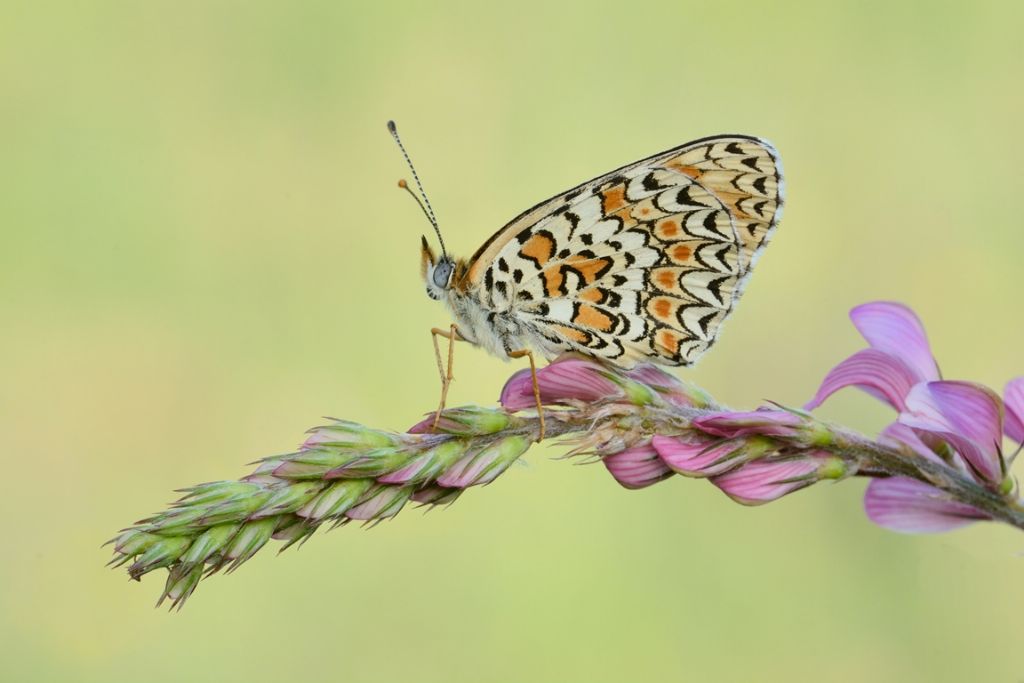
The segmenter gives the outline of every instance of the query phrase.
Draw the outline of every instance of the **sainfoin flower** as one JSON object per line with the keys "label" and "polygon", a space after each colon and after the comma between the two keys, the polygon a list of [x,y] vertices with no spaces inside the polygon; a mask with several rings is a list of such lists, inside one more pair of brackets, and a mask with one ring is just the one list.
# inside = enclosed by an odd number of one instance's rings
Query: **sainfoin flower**
{"label": "sainfoin flower", "polygon": [[749,461],[770,453],[777,448],[772,440],[753,437],[740,440],[718,439],[706,434],[694,433],[672,437],[657,435],[653,437],[652,444],[662,461],[672,470],[681,475],[698,478],[712,477],[729,471]]}
{"label": "sainfoin flower", "polygon": [[764,409],[750,412],[716,412],[692,419],[690,433],[676,437],[656,436],[651,441],[663,461],[675,472],[690,477],[707,478],[734,501],[747,505],[764,504],[823,480],[841,478],[850,473],[842,461],[826,451],[816,451],[813,444],[822,439],[822,429],[816,422],[793,412],[781,410]]}
{"label": "sainfoin flower", "polygon": [[[571,354],[565,354],[537,372],[537,379],[542,405],[570,405],[584,403],[624,401],[636,404],[646,404],[658,399],[674,406],[687,406],[702,405],[708,400],[706,394],[695,387],[688,385],[661,369],[649,364],[641,365],[630,371],[621,373],[592,360]],[[499,399],[502,406],[512,412],[536,406],[530,369],[517,371],[506,383]]]}
{"label": "sainfoin flower", "polygon": [[[707,396],[651,365],[642,365],[626,373],[616,374],[592,360],[569,357],[557,360],[536,373],[542,399],[545,404],[568,405],[588,403],[597,408],[591,413],[599,418],[615,418],[593,428],[577,442],[576,452],[591,452],[599,456],[610,473],[624,488],[637,489],[653,485],[675,473],[694,478],[707,478],[733,500],[748,505],[759,505],[823,480],[844,477],[848,469],[830,453],[807,451],[823,438],[822,425],[804,412],[770,408],[741,412],[710,409],[691,419],[686,429],[674,434],[639,435],[646,410],[678,411],[708,404]],[[510,410],[534,406],[530,373],[521,371],[510,379],[502,393],[502,404]]]}
{"label": "sainfoin flower", "polygon": [[[569,356],[537,372],[542,399],[548,404],[602,403],[604,413],[617,415],[616,429],[598,428],[580,441],[601,457],[608,470],[625,488],[643,488],[662,481],[672,473],[707,479],[737,502],[750,505],[766,503],[820,481],[862,474],[872,477],[864,502],[869,519],[890,529],[908,532],[942,531],[990,516],[926,481],[870,470],[858,472],[859,463],[843,461],[828,450],[835,437],[830,428],[805,411],[768,407],[752,411],[705,410],[691,418],[686,428],[674,433],[638,434],[640,440],[629,440],[628,422],[660,402],[681,410],[708,404],[706,396],[650,365],[617,375],[589,359]],[[1024,436],[1024,377],[1009,382],[1003,399],[981,384],[942,379],[920,320],[909,308],[899,303],[875,302],[853,308],[851,320],[870,346],[845,359],[829,372],[805,410],[813,410],[836,391],[853,385],[895,408],[898,417],[879,437],[879,442],[902,453],[905,459],[920,458],[954,476],[965,478],[997,495],[1007,495],[1014,487],[1002,445],[1003,433],[1019,442]],[[534,405],[529,372],[520,371],[506,384],[501,403],[514,410]],[[629,386],[633,381],[655,390],[645,392]]]}
{"label": "sainfoin flower", "polygon": [[[1009,468],[1019,448],[1004,441],[1024,442],[1024,376],[1009,381],[1001,395],[977,383],[942,379],[921,322],[909,308],[897,303],[877,302],[855,307],[850,317],[869,345],[832,368],[804,410],[773,404],[738,412],[717,405],[707,393],[650,364],[624,371],[587,357],[567,355],[538,370],[536,377],[549,437],[575,446],[569,453],[595,456],[622,487],[641,490],[677,475],[706,480],[738,504],[761,506],[819,482],[870,476],[864,503],[869,520],[901,532],[939,532],[990,518],[1024,529],[1024,510]],[[162,568],[169,570],[162,598],[180,607],[205,575],[237,569],[273,539],[287,547],[305,541],[321,526],[362,522],[372,525],[393,517],[410,504],[437,506],[450,504],[470,488],[490,484],[519,460],[541,434],[530,370],[521,370],[511,377],[500,394],[500,408],[471,406],[447,409],[398,434],[339,420],[311,430],[297,452],[263,459],[252,473],[238,479],[191,486],[170,508],[130,526],[114,539],[114,565],[126,564],[133,579]],[[847,387],[857,387],[892,407],[896,417],[874,440],[822,421],[811,412],[835,392]]]}
{"label": "sainfoin flower", "polygon": [[904,305],[890,302],[875,302],[855,307],[849,314],[854,325],[869,344],[869,348],[855,353],[830,371],[814,397],[805,407],[809,410],[816,408],[831,394],[845,386],[855,386],[888,403],[899,411],[904,409],[906,396],[915,384],[940,379],[938,367],[932,355],[925,331],[916,314]]}
{"label": "sainfoin flower", "polygon": [[[641,440],[630,440],[624,424],[659,401],[679,409],[708,405],[707,397],[650,365],[617,375],[591,360],[568,356],[537,372],[543,402],[554,404],[602,403],[604,413],[618,415],[617,429],[599,428],[580,441],[601,457],[609,471],[626,488],[643,488],[663,480],[672,472],[690,477],[707,478],[733,499],[744,504],[762,504],[822,480],[843,478],[857,474],[857,463],[840,462],[827,450],[814,449],[829,446],[833,436],[828,427],[806,412],[772,407],[743,412],[709,409],[693,417],[680,433],[640,434]],[[1024,434],[1024,377],[1007,384],[1005,404],[995,393],[979,384],[942,380],[920,319],[908,308],[898,303],[876,302],[854,308],[850,317],[869,345],[832,369],[805,408],[812,411],[837,390],[854,385],[896,409],[898,419],[880,435],[880,442],[905,453],[906,458],[922,458],[1001,495],[1014,488],[1001,444],[1003,432],[1019,441]],[[927,482],[866,471],[872,478],[865,500],[869,518],[887,528],[910,532],[943,530],[988,516]],[[516,410],[534,405],[529,372],[520,371],[507,383],[501,399],[506,408]],[[644,392],[628,385],[634,382],[655,390]]]}
{"label": "sainfoin flower", "polygon": [[[977,383],[941,379],[921,322],[910,309],[898,303],[878,302],[859,306],[851,311],[851,320],[871,346],[842,361],[827,376],[807,408],[815,408],[836,391],[850,385],[864,390],[898,410],[897,421],[882,433],[882,441],[905,447],[909,457],[922,457],[963,474],[997,494],[1008,494],[1014,487],[1002,446],[1003,434],[1018,442],[1024,441],[1024,427],[1020,417],[1024,411],[1024,377],[1008,383],[1003,401],[995,392]],[[897,475],[871,481],[864,502],[868,517],[883,527],[910,533],[945,531],[989,516],[927,483]]]}
{"label": "sainfoin flower", "polygon": [[755,505],[770,502],[790,493],[825,479],[840,479],[846,474],[846,468],[842,460],[826,452],[812,452],[805,455],[758,459],[726,473],[714,477],[710,480],[731,498],[746,505]]}
{"label": "sainfoin flower", "polygon": [[622,486],[632,489],[642,488],[658,482],[671,475],[672,471],[659,456],[658,452],[649,444],[641,444],[602,458],[603,463],[611,474]]}
{"label": "sainfoin flower", "polygon": [[[620,387],[608,378],[607,371],[594,363],[585,359],[570,356],[548,365],[536,374],[542,403],[546,405],[553,404],[567,404],[572,401],[591,402],[616,398],[622,395]],[[517,411],[536,406],[530,369],[524,369],[516,372],[505,385],[500,397],[500,404],[509,411]]]}

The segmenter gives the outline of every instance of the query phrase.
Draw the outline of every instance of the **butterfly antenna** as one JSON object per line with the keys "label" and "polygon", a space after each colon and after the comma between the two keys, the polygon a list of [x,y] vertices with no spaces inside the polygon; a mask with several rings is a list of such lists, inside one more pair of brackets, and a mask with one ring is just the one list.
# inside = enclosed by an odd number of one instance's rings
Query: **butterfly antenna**
{"label": "butterfly antenna", "polygon": [[416,196],[404,181],[399,181],[399,186],[406,190],[415,198],[437,234],[440,244],[443,257],[447,255],[446,250],[436,217],[423,188],[422,184],[407,152],[400,138],[394,121],[388,121],[387,126],[389,131],[399,147],[401,152],[409,167],[422,199]]}
{"label": "butterfly antenna", "polygon": [[417,203],[423,213],[431,223],[433,225],[435,225],[429,213],[417,194],[411,189],[405,179],[400,179],[398,182],[398,187],[406,191]]}

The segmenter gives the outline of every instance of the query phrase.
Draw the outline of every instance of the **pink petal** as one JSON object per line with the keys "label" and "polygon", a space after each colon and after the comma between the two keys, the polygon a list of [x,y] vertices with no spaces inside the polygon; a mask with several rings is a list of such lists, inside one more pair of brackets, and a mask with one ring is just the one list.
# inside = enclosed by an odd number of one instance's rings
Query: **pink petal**
{"label": "pink petal", "polygon": [[672,472],[659,457],[657,452],[650,444],[633,447],[624,451],[603,458],[602,461],[612,475],[623,487],[631,489],[638,489],[654,484],[670,476]]}
{"label": "pink petal", "polygon": [[1000,398],[989,389],[979,384],[957,381],[937,381],[916,385],[906,398],[907,408],[899,417],[899,422],[908,426],[936,434],[951,445],[990,483],[999,484],[1003,478],[1003,468],[999,449],[1002,439],[1002,408]]}
{"label": "pink petal", "polygon": [[1006,386],[1004,392],[1004,402],[1006,410],[1004,429],[1007,436],[1018,443],[1024,443],[1024,377],[1019,377],[1010,381]]}
{"label": "pink petal", "polygon": [[675,472],[692,477],[708,477],[724,473],[743,464],[746,451],[741,445],[731,441],[717,442],[694,438],[653,436],[652,445],[662,460]]}
{"label": "pink petal", "polygon": [[772,501],[815,482],[821,459],[814,457],[803,457],[798,458],[754,460],[735,470],[712,478],[711,481],[731,498],[745,505],[757,505]]}
{"label": "pink petal", "polygon": [[727,438],[734,438],[755,435],[791,437],[797,435],[805,423],[804,419],[787,411],[767,409],[745,412],[722,412],[699,417],[692,421],[692,425],[703,432]]}
{"label": "pink petal", "polygon": [[661,395],[671,403],[681,406],[692,406],[694,402],[690,395],[691,388],[674,376],[651,364],[640,364],[635,369],[625,373],[629,378],[642,383],[657,390]]}
{"label": "pink petal", "polygon": [[[568,399],[587,401],[593,401],[611,396],[620,396],[622,392],[619,387],[605,377],[603,368],[593,362],[572,357],[549,364],[536,372],[542,403],[558,403]],[[528,368],[514,374],[507,382],[501,393],[500,402],[507,410],[516,411],[536,406],[530,372]]]}
{"label": "pink petal", "polygon": [[507,381],[502,390],[499,400],[500,404],[508,410],[517,411],[535,405],[529,368],[518,371]]}
{"label": "pink petal", "polygon": [[940,376],[922,324],[914,312],[905,305],[893,302],[874,302],[858,306],[851,310],[850,315],[853,324],[873,348],[899,358],[913,371],[918,382],[938,380]]}
{"label": "pink petal", "polygon": [[898,411],[902,411],[905,406],[905,397],[917,380],[915,371],[908,367],[904,361],[894,355],[874,349],[866,349],[852,355],[831,370],[823,381],[813,399],[803,407],[808,410],[813,410],[822,404],[830,395],[847,386],[855,386],[886,402]]}
{"label": "pink petal", "polygon": [[648,364],[641,364],[634,369],[626,373],[627,376],[637,381],[656,387],[675,390],[685,390],[686,386],[679,379],[654,365]]}
{"label": "pink petal", "polygon": [[927,484],[905,477],[891,477],[871,480],[866,493],[864,502],[866,514],[872,522],[891,530],[906,533],[930,533],[948,531],[988,517],[984,513],[969,505],[952,500],[943,492]]}
{"label": "pink petal", "polygon": [[412,434],[426,434],[433,433],[434,414],[431,413],[424,419],[407,429],[407,433]]}
{"label": "pink petal", "polygon": [[925,443],[914,429],[898,422],[894,422],[887,426],[879,435],[879,442],[898,449],[902,446],[907,446],[924,458],[939,464],[945,464],[941,458]]}

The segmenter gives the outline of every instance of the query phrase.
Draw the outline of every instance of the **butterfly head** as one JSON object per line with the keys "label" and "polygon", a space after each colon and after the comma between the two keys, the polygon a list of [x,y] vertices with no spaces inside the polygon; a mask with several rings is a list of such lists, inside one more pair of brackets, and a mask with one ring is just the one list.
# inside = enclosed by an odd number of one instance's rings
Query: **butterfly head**
{"label": "butterfly head", "polygon": [[427,294],[433,299],[438,300],[446,297],[456,278],[456,273],[462,271],[462,263],[454,261],[447,253],[437,220],[414,167],[401,141],[393,121],[389,121],[387,125],[389,131],[398,145],[407,163],[421,195],[416,195],[405,180],[399,180],[398,186],[409,193],[417,203],[432,226],[438,238],[441,249],[441,254],[439,259],[430,247],[424,236],[421,242],[421,276],[425,278]]}
{"label": "butterfly head", "polygon": [[421,245],[421,274],[425,281],[427,294],[433,299],[439,300],[445,297],[453,282],[457,263],[444,253],[438,258],[430,247],[424,236]]}

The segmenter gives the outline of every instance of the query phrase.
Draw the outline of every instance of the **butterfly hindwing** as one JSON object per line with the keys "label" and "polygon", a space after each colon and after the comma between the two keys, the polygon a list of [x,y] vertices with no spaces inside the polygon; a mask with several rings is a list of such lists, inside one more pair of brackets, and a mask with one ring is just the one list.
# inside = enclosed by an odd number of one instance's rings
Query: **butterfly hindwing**
{"label": "butterfly hindwing", "polygon": [[724,319],[731,311],[754,262],[777,224],[782,202],[782,180],[777,155],[769,143],[750,137],[720,136],[684,145],[601,176],[525,211],[485,244],[470,263],[463,287],[473,291],[492,310],[512,312],[546,341],[549,350],[576,350],[626,367],[644,358],[674,365],[691,364],[712,344]]}

